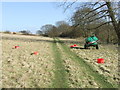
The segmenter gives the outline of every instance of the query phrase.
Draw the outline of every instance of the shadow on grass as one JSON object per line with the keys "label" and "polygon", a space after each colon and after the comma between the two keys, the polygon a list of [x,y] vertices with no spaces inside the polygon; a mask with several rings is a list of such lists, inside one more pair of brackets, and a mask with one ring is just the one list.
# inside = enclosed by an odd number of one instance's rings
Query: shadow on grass
{"label": "shadow on grass", "polygon": [[82,49],[89,50],[91,48],[86,48],[88,49],[81,47],[69,47],[72,49]]}

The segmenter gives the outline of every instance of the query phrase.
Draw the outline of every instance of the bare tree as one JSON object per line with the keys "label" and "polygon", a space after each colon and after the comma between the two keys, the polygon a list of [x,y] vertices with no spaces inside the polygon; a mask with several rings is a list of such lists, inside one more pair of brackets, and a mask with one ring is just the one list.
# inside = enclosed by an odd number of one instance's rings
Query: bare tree
{"label": "bare tree", "polygon": [[59,33],[56,27],[54,25],[49,32],[48,35],[50,37],[58,37],[59,35]]}
{"label": "bare tree", "polygon": [[70,30],[70,26],[67,22],[63,21],[60,21],[56,22],[57,31],[59,32],[59,36],[60,35],[65,32],[68,32]]}
{"label": "bare tree", "polygon": [[47,24],[43,26],[42,25],[41,29],[43,32],[44,36],[55,37],[59,36],[58,35],[58,32],[56,26],[49,24]]}
{"label": "bare tree", "polygon": [[[119,4],[118,7],[115,7],[115,8],[111,6],[115,3],[109,1],[109,0],[106,1],[104,0],[104,2],[92,2],[88,4],[86,4],[90,6],[94,9],[85,14],[85,17],[89,15],[95,11],[98,11],[98,13],[95,13],[95,14],[88,17],[87,19],[99,14],[101,16],[90,21],[91,22],[98,20],[102,18],[106,18],[104,17],[111,18],[109,19],[110,21],[105,20],[107,21],[101,24],[96,27],[90,29],[96,29],[100,27],[109,23],[113,23],[112,24],[116,33],[118,37],[118,43],[120,46],[120,19],[116,17],[117,13],[118,12],[114,12],[119,9],[118,8],[120,8]],[[70,4],[67,6],[72,5],[76,2]],[[80,24],[76,25],[79,26],[79,25]],[[68,8],[70,7],[65,7]]]}
{"label": "bare tree", "polygon": [[23,30],[18,32],[25,34],[26,35],[30,34],[32,33],[28,30]]}
{"label": "bare tree", "polygon": [[58,27],[62,25],[70,25],[65,21],[57,21],[56,24],[57,28]]}
{"label": "bare tree", "polygon": [[120,46],[120,20],[116,20],[114,12],[112,6],[111,2],[106,2],[106,4],[108,8],[109,16],[112,21],[112,23],[117,34],[119,40],[118,44],[119,43]]}
{"label": "bare tree", "polygon": [[38,30],[37,29],[36,34],[41,35],[43,32],[40,30]]}
{"label": "bare tree", "polygon": [[49,24],[45,24],[47,25],[42,26],[41,29],[41,30],[44,32],[42,33],[47,35],[51,29],[52,29],[54,25]]}
{"label": "bare tree", "polygon": [[[71,19],[73,26],[77,26],[78,27],[79,25],[80,28],[78,29],[82,29],[84,31],[84,35],[87,36],[87,34],[91,32],[92,31],[88,28],[92,28],[91,27],[96,25],[100,23],[103,23],[103,20],[101,19],[96,20],[94,19],[99,18],[99,15],[93,15],[98,13],[96,12],[98,11],[95,11],[92,13],[86,16],[85,15],[86,13],[91,11],[93,9],[89,7],[83,7],[79,9],[73,14],[73,15]],[[92,17],[90,19],[90,16],[94,16]],[[95,20],[94,21],[94,22],[91,21]]]}

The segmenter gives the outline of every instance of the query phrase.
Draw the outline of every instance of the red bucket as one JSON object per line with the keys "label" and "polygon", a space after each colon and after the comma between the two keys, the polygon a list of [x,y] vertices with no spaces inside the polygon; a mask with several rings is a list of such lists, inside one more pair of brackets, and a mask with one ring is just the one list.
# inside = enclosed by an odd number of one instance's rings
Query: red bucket
{"label": "red bucket", "polygon": [[37,55],[38,55],[38,52],[35,52],[32,54]]}
{"label": "red bucket", "polygon": [[15,48],[19,48],[19,46],[15,46]]}
{"label": "red bucket", "polygon": [[70,48],[71,46],[71,48],[75,46],[71,45]]}
{"label": "red bucket", "polygon": [[77,46],[75,43],[74,46]]}
{"label": "red bucket", "polygon": [[102,58],[98,58],[97,61],[97,63],[104,63],[104,59]]}

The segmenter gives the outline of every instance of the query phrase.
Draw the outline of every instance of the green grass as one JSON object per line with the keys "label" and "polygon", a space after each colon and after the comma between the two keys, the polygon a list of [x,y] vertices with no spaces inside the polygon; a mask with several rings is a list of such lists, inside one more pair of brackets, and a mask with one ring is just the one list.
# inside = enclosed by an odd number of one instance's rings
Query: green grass
{"label": "green grass", "polygon": [[95,81],[99,84],[101,88],[117,88],[117,85],[112,86],[114,85],[106,81],[106,78],[102,75],[101,75],[95,71],[95,70],[90,64],[86,62],[81,58],[74,53],[75,52],[70,51],[70,50],[63,42],[58,39],[56,40],[60,43],[61,43],[62,48],[63,48],[67,55],[68,54],[72,60],[75,60],[78,64],[79,62],[80,67],[84,67],[86,72],[90,75],[93,76]]}
{"label": "green grass", "polygon": [[54,65],[55,63],[55,72],[54,70],[55,75],[52,86],[54,88],[68,88],[68,86],[66,76],[65,68],[63,64],[63,60],[61,58],[61,54],[58,47],[57,47],[56,43],[57,43],[55,38],[54,37],[53,50],[55,62]]}

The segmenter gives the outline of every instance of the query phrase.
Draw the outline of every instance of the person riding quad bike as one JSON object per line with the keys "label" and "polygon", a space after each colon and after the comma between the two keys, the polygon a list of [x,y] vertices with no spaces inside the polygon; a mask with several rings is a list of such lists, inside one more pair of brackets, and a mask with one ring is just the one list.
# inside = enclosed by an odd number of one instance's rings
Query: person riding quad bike
{"label": "person riding quad bike", "polygon": [[86,49],[91,46],[93,46],[97,48],[95,49],[99,49],[97,41],[98,41],[98,38],[94,35],[92,35],[84,40],[87,42],[85,43],[84,48]]}

